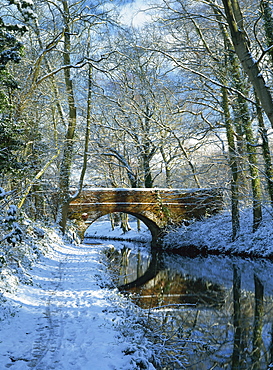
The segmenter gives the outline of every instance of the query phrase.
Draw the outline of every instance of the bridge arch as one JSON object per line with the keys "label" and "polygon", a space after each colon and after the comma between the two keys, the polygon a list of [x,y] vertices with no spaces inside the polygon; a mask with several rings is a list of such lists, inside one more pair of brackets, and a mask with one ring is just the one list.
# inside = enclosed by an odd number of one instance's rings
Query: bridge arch
{"label": "bridge arch", "polygon": [[94,216],[89,222],[89,218],[87,215],[87,218],[83,220],[88,222],[88,225],[85,227],[87,228],[101,217],[108,215],[111,213],[125,213],[135,217],[136,218],[143,222],[147,227],[151,233],[152,239],[152,240],[156,240],[160,234],[161,230],[155,222],[146,216],[141,214],[136,213],[127,211],[119,211],[117,212],[102,212],[99,214],[94,218]]}

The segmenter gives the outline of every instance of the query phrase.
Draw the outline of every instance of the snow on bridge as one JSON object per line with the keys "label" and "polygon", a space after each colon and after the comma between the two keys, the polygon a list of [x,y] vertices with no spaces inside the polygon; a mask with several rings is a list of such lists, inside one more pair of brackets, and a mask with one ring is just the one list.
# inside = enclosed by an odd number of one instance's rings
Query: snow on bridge
{"label": "snow on bridge", "polygon": [[69,206],[69,218],[72,219],[82,220],[82,215],[85,214],[89,215],[85,219],[91,223],[100,217],[111,213],[120,212],[130,214],[138,218],[145,223],[150,230],[154,240],[158,237],[159,233],[163,230],[170,224],[178,224],[190,219],[199,218],[208,214],[213,214],[220,211],[223,207],[223,200],[221,190],[215,188],[207,189],[171,189],[149,188],[91,188],[82,190],[79,197],[71,202]]}

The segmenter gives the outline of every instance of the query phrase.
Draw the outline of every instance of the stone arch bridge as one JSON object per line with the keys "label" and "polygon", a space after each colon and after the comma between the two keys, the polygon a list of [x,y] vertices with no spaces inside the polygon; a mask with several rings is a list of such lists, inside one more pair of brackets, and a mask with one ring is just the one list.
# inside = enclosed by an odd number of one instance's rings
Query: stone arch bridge
{"label": "stone arch bridge", "polygon": [[90,224],[102,216],[112,213],[119,212],[130,214],[136,217],[145,223],[151,232],[154,242],[169,224],[180,224],[186,220],[197,218],[197,219],[208,214],[213,214],[221,210],[223,206],[222,192],[218,189],[171,189],[149,188],[93,188],[83,190],[78,198],[72,201],[69,206],[69,212],[68,216],[70,219],[83,220],[82,214],[87,214],[85,220]]}

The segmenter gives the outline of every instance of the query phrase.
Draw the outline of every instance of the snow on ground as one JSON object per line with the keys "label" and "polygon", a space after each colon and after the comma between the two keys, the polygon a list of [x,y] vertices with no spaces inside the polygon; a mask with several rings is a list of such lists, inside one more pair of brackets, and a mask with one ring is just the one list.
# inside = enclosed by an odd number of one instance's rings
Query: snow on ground
{"label": "snow on ground", "polygon": [[256,232],[252,233],[252,211],[248,209],[241,212],[240,221],[241,228],[238,238],[232,242],[232,235],[231,216],[230,212],[220,213],[214,216],[206,218],[202,220],[193,222],[188,226],[182,226],[169,232],[164,239],[164,247],[170,249],[182,249],[188,246],[195,246],[200,249],[204,248],[213,253],[231,254],[256,257],[273,258],[273,211],[269,208],[265,208],[263,214],[263,220],[261,225]]}
{"label": "snow on ground", "polygon": [[7,292],[2,291],[4,297],[13,308],[8,312],[2,309],[2,315],[6,316],[0,327],[0,369],[9,368],[13,370],[35,369],[40,370],[110,370],[155,369],[150,361],[153,357],[148,340],[145,337],[142,328],[134,322],[134,310],[138,309],[132,305],[113,288],[109,285],[110,279],[101,260],[102,245],[73,245],[69,243],[63,243],[62,238],[53,233],[47,237],[48,249],[45,255],[39,259],[30,272],[32,276],[32,284],[20,284]]}
{"label": "snow on ground", "polygon": [[[27,369],[46,370],[112,370],[155,369],[152,363],[158,355],[153,352],[154,347],[145,336],[143,326],[138,323],[139,308],[135,307],[112,286],[105,266],[102,262],[102,249],[112,245],[95,243],[77,245],[66,242],[56,233],[47,231],[43,241],[45,253],[32,262],[32,268],[28,269],[25,283],[18,283],[18,278],[2,269],[0,283],[1,294],[0,307],[0,369],[23,370]],[[273,257],[273,239],[272,216],[269,210],[265,210],[263,224],[254,234],[251,229],[251,212],[246,211],[241,214],[241,233],[234,243],[231,239],[231,218],[229,213],[220,214],[171,231],[165,236],[164,245],[169,248],[183,248],[189,245],[194,245],[200,248],[205,246],[208,250],[226,253],[244,253],[264,257]],[[97,237],[102,236],[134,239],[137,232],[135,228],[124,235],[119,227],[112,231],[109,224],[95,222],[87,231],[88,236]],[[150,239],[150,232],[143,227],[141,239]]]}
{"label": "snow on ground", "polygon": [[[219,254],[219,253],[231,255],[240,255],[256,257],[273,258],[273,209],[266,207],[263,211],[263,220],[260,226],[256,232],[252,233],[252,210],[248,209],[242,210],[240,216],[240,232],[236,240],[232,242],[232,234],[231,213],[227,211],[203,219],[198,221],[195,220],[188,226],[183,225],[177,228],[170,229],[163,239],[163,247],[170,250],[182,249],[188,246],[195,246],[200,249],[204,248],[213,253]],[[136,222],[130,222],[131,230],[124,234],[121,228],[117,227],[112,231],[110,221],[100,221],[90,225],[86,232],[86,237],[122,239],[141,241],[151,241],[151,234],[145,224],[141,223],[141,231],[138,233]]]}
{"label": "snow on ground", "polygon": [[129,224],[131,228],[128,232],[124,233],[121,227],[117,226],[113,231],[112,229],[110,221],[106,220],[101,220],[103,221],[98,221],[91,224],[88,228],[85,233],[85,238],[93,238],[116,239],[120,240],[121,239],[147,242],[151,241],[152,237],[150,232],[145,224],[141,221],[141,227],[140,231],[137,231],[137,221],[130,221]]}

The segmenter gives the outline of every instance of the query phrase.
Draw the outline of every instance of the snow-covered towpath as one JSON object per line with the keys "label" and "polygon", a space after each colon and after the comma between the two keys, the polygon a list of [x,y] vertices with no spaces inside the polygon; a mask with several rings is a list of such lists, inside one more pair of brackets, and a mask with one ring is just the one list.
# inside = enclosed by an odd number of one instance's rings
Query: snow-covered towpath
{"label": "snow-covered towpath", "polygon": [[[40,260],[30,272],[33,280],[33,285],[19,285],[15,292],[4,294],[7,298],[17,302],[18,308],[16,315],[7,318],[1,322],[0,335],[0,369],[9,368],[13,370],[35,369],[40,370],[109,370],[155,369],[148,359],[151,354],[147,347],[147,342],[140,329],[128,328],[128,318],[124,317],[127,302],[115,290],[107,288],[106,274],[105,267],[100,261],[101,245],[63,245],[57,243],[47,255]],[[129,333],[125,336],[121,333],[125,330]]]}

